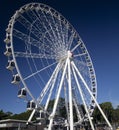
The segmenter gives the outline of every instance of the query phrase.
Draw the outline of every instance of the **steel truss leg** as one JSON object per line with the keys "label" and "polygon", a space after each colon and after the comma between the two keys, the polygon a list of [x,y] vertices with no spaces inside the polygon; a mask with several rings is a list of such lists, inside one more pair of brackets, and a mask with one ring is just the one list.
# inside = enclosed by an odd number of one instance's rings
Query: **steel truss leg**
{"label": "steel truss leg", "polygon": [[58,64],[57,65],[52,75],[51,76],[51,77],[42,91],[39,98],[38,98],[36,102],[37,104],[36,108],[33,110],[26,124],[28,124],[32,119],[37,109],[37,108],[40,104],[43,99],[44,95],[45,95],[49,88],[50,87],[48,87],[50,83],[53,78],[53,77],[55,74],[60,65],[60,63]]}
{"label": "steel truss leg", "polygon": [[80,93],[82,101],[83,101],[84,107],[88,116],[88,117],[92,130],[94,130],[94,128],[90,115],[86,104],[85,99],[83,95],[83,93],[79,83],[75,72],[73,66],[72,68],[74,76],[75,79]]}
{"label": "steel truss leg", "polygon": [[66,124],[67,126],[67,130],[69,129],[69,125],[68,127],[69,123],[69,115],[68,102],[67,89],[65,83],[64,84],[64,92],[65,100],[65,104],[67,116],[67,120]]}
{"label": "steel truss leg", "polygon": [[52,114],[50,116],[50,121],[49,125],[48,130],[52,130],[53,119],[55,115],[58,102],[60,95],[60,94],[62,87],[64,79],[65,73],[66,75],[66,70],[68,62],[68,60],[66,60],[65,65],[61,79],[59,87],[57,94],[57,95],[53,108]]}
{"label": "steel truss leg", "polygon": [[71,70],[70,63],[70,59],[68,57],[68,80],[69,94],[69,106],[70,110],[69,108],[70,116],[70,130],[73,130],[73,105],[72,100],[73,102],[72,93],[71,80]]}
{"label": "steel truss leg", "polygon": [[73,61],[71,62],[73,63],[71,63],[74,68],[82,81],[89,93],[96,104],[96,105],[98,108],[103,117],[107,123],[111,130],[113,130],[112,126],[111,125],[104,113],[96,100],[88,86],[81,74],[75,65]]}
{"label": "steel truss leg", "polygon": [[[56,71],[52,82],[53,82],[51,85],[50,91],[45,105],[44,111],[48,111],[47,110],[50,100],[51,96],[53,92],[53,90],[57,77],[58,73],[60,69],[59,65],[57,70],[58,71]],[[60,66],[61,66],[61,65],[60,64]]]}

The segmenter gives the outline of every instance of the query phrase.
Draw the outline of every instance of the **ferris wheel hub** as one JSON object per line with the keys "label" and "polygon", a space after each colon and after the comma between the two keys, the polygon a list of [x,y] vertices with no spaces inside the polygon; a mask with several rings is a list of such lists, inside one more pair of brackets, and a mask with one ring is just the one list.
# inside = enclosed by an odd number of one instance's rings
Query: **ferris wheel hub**
{"label": "ferris wheel hub", "polygon": [[73,53],[69,50],[68,51],[68,57],[71,58],[73,57]]}

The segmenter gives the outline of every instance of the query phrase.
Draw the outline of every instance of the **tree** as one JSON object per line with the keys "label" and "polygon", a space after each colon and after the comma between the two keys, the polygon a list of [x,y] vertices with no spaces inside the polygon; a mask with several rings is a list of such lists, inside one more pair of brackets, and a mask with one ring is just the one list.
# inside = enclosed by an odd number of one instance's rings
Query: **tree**
{"label": "tree", "polygon": [[32,111],[27,111],[19,114],[15,114],[9,118],[11,119],[24,120],[28,120],[29,117]]}
{"label": "tree", "polygon": [[118,124],[119,124],[119,107],[118,105],[116,109],[114,109],[112,119],[113,119],[113,123]]}
{"label": "tree", "polygon": [[119,109],[119,105],[118,104],[116,109]]}
{"label": "tree", "polygon": [[[66,118],[66,112],[65,103],[65,99],[63,98],[59,98],[59,102],[57,107],[56,114],[57,115],[61,117]],[[55,99],[51,100],[50,101],[48,107],[48,111],[51,112],[52,112],[52,110],[54,105]]]}
{"label": "tree", "polygon": [[[111,102],[105,102],[101,104],[100,105],[100,106],[105,114],[109,121],[112,122],[113,113],[114,109]],[[97,107],[96,107],[93,114],[95,124],[96,123],[100,122],[103,123],[104,121],[104,119]]]}
{"label": "tree", "polygon": [[[111,102],[103,102],[105,103],[101,103],[100,105],[103,111],[110,122],[117,125],[119,124],[119,107],[118,105],[116,109],[114,109]],[[5,112],[2,110],[0,110],[0,120],[7,119],[15,119],[24,120],[28,120],[29,117],[31,113],[31,111],[23,112],[19,114],[14,114],[13,116],[13,113],[9,112]],[[67,117],[65,105],[65,100],[64,98],[60,98],[59,101],[58,107],[57,108],[56,115],[62,117],[66,119]],[[93,119],[94,123],[103,123],[105,122],[104,119],[101,114],[97,107],[96,107],[93,113]],[[52,111],[52,107],[53,109],[55,99],[54,99],[49,102],[48,111],[50,114]],[[74,120],[77,121],[77,116],[75,108],[73,108],[74,116]],[[81,109],[83,114],[85,115],[85,113],[86,113],[83,105],[80,105]],[[35,119],[35,115],[33,119],[34,121]]]}
{"label": "tree", "polygon": [[2,110],[0,110],[0,120],[7,119],[13,114],[10,112],[6,112],[6,113]]}
{"label": "tree", "polygon": [[2,120],[5,115],[6,114],[2,111],[4,110],[0,110],[0,120]]}
{"label": "tree", "polygon": [[102,103],[101,106],[102,109],[109,121],[112,122],[112,117],[114,108],[113,107],[111,102],[104,102],[106,103]]}

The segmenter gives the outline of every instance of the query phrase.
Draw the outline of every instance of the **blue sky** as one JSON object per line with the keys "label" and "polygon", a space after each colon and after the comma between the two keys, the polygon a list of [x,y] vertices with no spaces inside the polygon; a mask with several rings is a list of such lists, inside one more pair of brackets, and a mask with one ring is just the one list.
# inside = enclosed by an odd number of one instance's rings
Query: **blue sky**
{"label": "blue sky", "polygon": [[[36,0],[35,2],[42,2],[49,5],[54,8],[67,18],[68,20],[74,27],[78,32],[85,44],[89,52],[93,62],[96,73],[98,86],[98,99],[97,99],[99,103],[108,101],[112,102],[113,106],[119,105],[119,4],[117,0],[96,0],[98,1],[90,0],[83,0],[85,1],[79,0],[71,0],[67,2],[68,1],[60,0]],[[7,70],[6,69],[7,59],[3,54],[5,50],[5,44],[3,41],[5,37],[5,30],[9,21],[10,17],[14,14],[15,11],[25,4],[30,2],[34,2],[34,1],[28,0],[25,1],[21,0],[16,0],[18,1],[12,0],[13,1],[4,0],[0,5],[0,14],[1,18],[0,23],[0,32],[1,30],[0,37],[0,92],[0,109],[3,109],[5,111],[10,111],[14,113],[18,113],[22,112],[26,110],[26,103],[21,100],[17,98],[17,92],[18,88],[10,83],[12,78],[11,73]]]}

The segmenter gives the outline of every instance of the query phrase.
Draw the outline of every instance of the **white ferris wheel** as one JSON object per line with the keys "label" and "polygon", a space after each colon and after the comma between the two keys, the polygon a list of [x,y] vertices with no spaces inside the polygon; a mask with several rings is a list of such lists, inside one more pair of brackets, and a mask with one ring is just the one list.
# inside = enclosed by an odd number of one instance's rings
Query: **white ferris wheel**
{"label": "white ferris wheel", "polygon": [[[4,54],[8,57],[8,64],[6,68],[12,72],[13,78],[11,83],[17,85],[19,89],[18,93],[18,97],[26,99],[28,101],[27,106],[27,110],[33,110],[28,120],[28,124],[31,121],[35,113],[39,113],[39,120],[48,118],[49,122],[47,125],[49,130],[51,130],[54,125],[59,124],[67,127],[67,129],[73,130],[75,125],[80,125],[84,122],[89,120],[92,130],[94,130],[94,126],[92,120],[92,113],[94,110],[95,106],[97,106],[111,129],[111,126],[109,122],[98,104],[96,100],[97,94],[97,86],[95,73],[93,65],[89,54],[82,40],[79,35],[70,23],[58,12],[54,9],[45,4],[39,3],[31,3],[23,6],[18,10],[15,13],[11,18],[9,22],[8,27],[6,30],[6,39],[4,40],[6,44],[6,50]],[[66,116],[65,121],[62,122],[63,118],[58,117],[58,113],[59,103],[61,98],[65,99],[64,100],[64,104],[61,105],[65,107],[66,112]],[[53,108],[49,112],[49,104],[51,100],[54,100]],[[78,119],[74,122],[74,109]],[[84,107],[85,113],[83,111],[81,105]]]}

